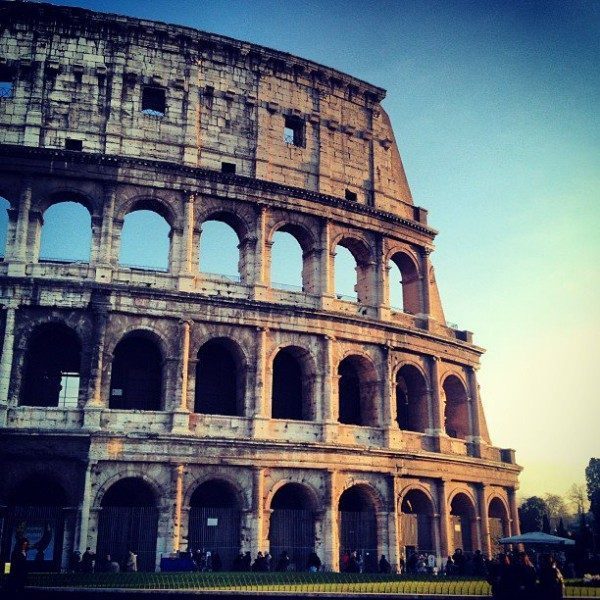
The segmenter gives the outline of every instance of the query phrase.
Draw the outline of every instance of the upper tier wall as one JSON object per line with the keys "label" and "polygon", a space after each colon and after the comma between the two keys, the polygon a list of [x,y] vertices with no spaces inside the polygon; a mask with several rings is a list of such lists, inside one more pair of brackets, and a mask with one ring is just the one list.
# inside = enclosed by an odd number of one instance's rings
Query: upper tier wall
{"label": "upper tier wall", "polygon": [[182,27],[78,9],[2,1],[0,11],[0,80],[12,82],[12,97],[0,99],[0,143],[76,149],[79,141],[84,151],[157,159],[220,170],[224,162],[233,164],[238,174],[291,185],[367,204],[424,223],[425,211],[415,209],[389,119],[379,104],[386,94],[382,89],[320,65],[270,49]]}

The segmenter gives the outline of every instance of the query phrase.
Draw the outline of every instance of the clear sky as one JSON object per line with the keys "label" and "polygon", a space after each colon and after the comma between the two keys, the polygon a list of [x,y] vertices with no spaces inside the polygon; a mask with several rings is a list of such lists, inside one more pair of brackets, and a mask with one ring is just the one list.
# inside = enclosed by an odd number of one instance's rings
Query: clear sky
{"label": "clear sky", "polygon": [[516,449],[518,461],[526,468],[521,478],[522,494],[564,493],[572,482],[584,482],[584,469],[590,457],[600,455],[600,403],[594,377],[600,352],[600,1],[517,1],[265,0],[74,0],[58,3],[186,25],[264,45],[324,63],[389,90],[384,105],[391,118],[416,204],[429,209],[430,224],[440,231],[432,257],[448,321],[475,332],[475,343],[487,348],[478,377],[493,444]]}

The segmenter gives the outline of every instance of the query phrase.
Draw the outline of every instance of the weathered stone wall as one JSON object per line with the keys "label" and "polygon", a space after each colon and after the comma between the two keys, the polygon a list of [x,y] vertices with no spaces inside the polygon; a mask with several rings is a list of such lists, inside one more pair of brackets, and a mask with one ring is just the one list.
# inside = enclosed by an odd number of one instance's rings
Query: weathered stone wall
{"label": "weathered stone wall", "polygon": [[[482,350],[473,344],[470,332],[447,327],[430,259],[435,232],[427,226],[425,210],[414,207],[389,120],[382,108],[383,90],[336,71],[287,54],[189,29],[76,9],[0,2],[0,74],[14,84],[12,97],[0,99],[0,195],[10,203],[6,254],[0,265],[0,303],[2,307],[2,355],[0,363],[1,501],[9,502],[23,481],[53,470],[72,475],[65,487],[77,510],[76,524],[66,526],[64,550],[96,545],[103,497],[113,484],[130,478],[150,485],[159,515],[156,557],[186,548],[191,496],[204,481],[227,481],[241,513],[240,548],[254,553],[269,548],[273,497],[287,484],[302,490],[314,518],[314,545],[328,568],[340,568],[340,500],[345,490],[360,490],[375,515],[378,551],[396,565],[407,543],[403,502],[411,497],[432,522],[432,548],[440,557],[454,550],[453,523],[460,505],[475,548],[490,552],[489,509],[493,501],[508,534],[518,528],[515,499],[518,471],[513,452],[491,445],[475,376]],[[73,406],[34,406],[22,401],[28,351],[44,324],[61,324],[74,334],[80,345],[79,394]],[[152,341],[160,356],[161,387],[156,411],[111,407],[113,369],[119,344],[134,333]],[[45,210],[66,200],[85,205],[91,218],[91,249],[88,263],[50,262],[39,258]],[[195,412],[196,368],[204,344],[224,339],[236,360],[238,406],[232,415]],[[163,215],[171,231],[167,272],[134,269],[119,264],[119,250],[125,216],[141,208]],[[231,225],[239,239],[239,282],[200,272],[198,255],[203,223],[215,218]],[[272,418],[275,359],[283,349],[293,352],[302,370],[304,420]],[[271,247],[277,231],[291,232],[303,249],[302,291],[276,289],[271,283]],[[362,424],[343,423],[340,417],[340,364],[351,360],[361,382]],[[339,244],[351,251],[357,263],[357,302],[350,302],[335,295],[335,252]],[[405,373],[413,380],[419,425],[400,427],[398,392]],[[405,312],[390,307],[388,269],[393,260],[403,272]],[[162,117],[141,111],[145,86],[165,90],[166,106]],[[300,127],[298,139],[284,139],[285,121]],[[82,151],[65,150],[66,139],[82,140]],[[461,433],[450,432],[447,420],[452,411]],[[221,172],[223,162],[235,164],[236,174]],[[84,448],[76,457],[67,452],[71,444]]]}

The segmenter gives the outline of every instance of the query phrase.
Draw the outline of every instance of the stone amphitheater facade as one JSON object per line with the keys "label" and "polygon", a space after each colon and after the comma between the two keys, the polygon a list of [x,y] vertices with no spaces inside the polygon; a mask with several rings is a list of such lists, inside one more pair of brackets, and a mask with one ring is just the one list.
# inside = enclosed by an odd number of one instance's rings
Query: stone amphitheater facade
{"label": "stone amphitheater facade", "polygon": [[[519,470],[512,451],[491,445],[475,376],[483,350],[473,344],[471,333],[446,325],[430,259],[436,232],[427,224],[427,211],[414,205],[390,122],[381,105],[385,91],[349,75],[283,52],[184,27],[45,4],[0,2],[0,155],[0,195],[9,203],[6,251],[0,267],[2,357],[0,365],[0,461],[1,558],[6,560],[18,530],[32,537],[52,531],[37,568],[64,569],[72,550],[89,547],[119,555],[131,548],[139,554],[142,568],[154,569],[163,557],[198,548],[218,550],[228,562],[239,552],[288,551],[296,568],[303,568],[306,554],[314,547],[327,569],[339,570],[341,556],[351,550],[387,556],[393,567],[414,548],[447,557],[457,546],[490,554],[498,535],[519,532],[515,496]],[[88,263],[47,262],[38,255],[45,210],[59,202],[78,202],[91,214],[91,251]],[[120,235],[126,215],[138,210],[156,211],[171,227],[168,272],[135,269],[119,264]],[[231,226],[239,238],[239,282],[200,272],[198,250],[203,223],[216,220]],[[291,233],[303,249],[302,290],[278,290],[270,281],[271,245],[276,231]],[[356,301],[335,294],[334,266],[337,246],[348,248],[357,262]],[[402,275],[403,311],[389,306],[389,264],[396,263]],[[73,404],[60,403],[66,373],[80,385]]]}

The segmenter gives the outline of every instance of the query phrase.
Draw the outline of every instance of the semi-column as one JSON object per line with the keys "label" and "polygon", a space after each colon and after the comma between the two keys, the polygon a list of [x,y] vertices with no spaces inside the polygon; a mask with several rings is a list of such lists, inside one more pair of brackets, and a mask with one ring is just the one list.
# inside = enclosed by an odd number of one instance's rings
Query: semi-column
{"label": "semi-column", "polygon": [[322,440],[325,442],[333,442],[337,432],[337,423],[339,411],[338,403],[337,380],[333,372],[333,346],[335,339],[329,335],[324,335],[321,348],[322,356],[322,373],[321,416],[323,425]]}
{"label": "semi-column", "polygon": [[429,317],[431,312],[430,301],[430,278],[429,274],[430,270],[430,263],[429,256],[432,250],[428,248],[423,248],[420,250],[421,268],[421,274],[422,304],[422,312]]}
{"label": "semi-column", "polygon": [[478,386],[475,373],[475,369],[472,367],[467,367],[467,374],[469,390],[469,412],[471,427],[471,436],[470,441],[478,444],[482,442],[481,433],[481,417],[479,407],[480,404]]}
{"label": "semi-column", "polygon": [[184,476],[184,464],[174,464],[172,468],[171,478],[172,482],[172,492],[173,504],[171,545],[171,551],[175,553],[179,552],[181,546],[182,534],[182,516],[183,498]]}
{"label": "semi-column", "polygon": [[445,433],[444,424],[444,417],[443,404],[440,393],[439,384],[439,358],[435,356],[430,356],[428,361],[430,376],[430,393],[428,394],[429,400],[431,424],[431,429],[427,432],[431,435],[441,435]]}
{"label": "semi-column", "polygon": [[6,426],[7,418],[9,390],[13,359],[15,320],[16,311],[15,304],[11,300],[6,309],[3,344],[2,345],[2,352],[0,362],[0,427]]}
{"label": "semi-column", "polygon": [[323,540],[322,544],[323,554],[321,558],[326,569],[334,571],[339,571],[339,537],[338,510],[334,500],[337,496],[337,473],[332,469],[327,469],[324,473],[324,507],[322,519],[322,526]]}
{"label": "semi-column", "polygon": [[180,354],[176,392],[176,400],[173,407],[172,418],[172,432],[177,433],[186,433],[189,429],[189,415],[188,392],[190,339],[192,322],[188,320],[182,319],[179,323]]}
{"label": "semi-column", "polygon": [[441,554],[444,558],[451,554],[451,542],[452,538],[450,528],[449,512],[447,502],[447,487],[445,479],[440,479],[437,483],[437,490],[439,513],[439,520],[440,548]]}
{"label": "semi-column", "polygon": [[267,284],[268,278],[267,267],[266,228],[266,213],[267,209],[264,205],[260,205],[256,208],[258,212],[254,240],[255,240],[254,253],[254,266],[252,275],[253,279],[247,283],[253,285],[254,300],[266,299],[268,295],[268,288]]}
{"label": "semi-column", "polygon": [[24,179],[22,186],[19,201],[18,214],[14,242],[11,254],[8,270],[8,275],[25,275],[25,264],[27,260],[28,238],[30,215],[32,196],[32,182],[28,179]]}
{"label": "semi-column", "polygon": [[481,550],[486,556],[491,557],[491,544],[489,526],[488,510],[486,498],[487,498],[487,486],[482,483],[477,485],[477,500],[480,526],[481,540]]}
{"label": "semi-column", "polygon": [[509,500],[510,517],[509,521],[510,533],[511,536],[518,535],[520,534],[520,527],[518,511],[516,497],[516,489],[513,487],[509,487],[507,490],[508,502]]}
{"label": "semi-column", "polygon": [[269,419],[268,408],[267,390],[268,386],[266,380],[266,363],[267,341],[268,329],[263,327],[258,327],[256,330],[257,337],[256,350],[255,392],[253,412],[250,416],[252,417],[253,437],[261,437],[263,433],[264,423]]}
{"label": "semi-column", "polygon": [[89,461],[87,465],[84,480],[82,501],[79,510],[79,521],[77,531],[77,538],[75,544],[75,548],[82,554],[84,553],[87,547],[91,545],[88,540],[89,523],[90,519],[91,497],[91,473],[97,461]]}
{"label": "semi-column", "polygon": [[179,290],[191,290],[193,286],[194,271],[193,266],[194,244],[194,204],[196,197],[193,192],[186,192],[184,195],[184,213],[182,237],[180,252],[179,279]]}

